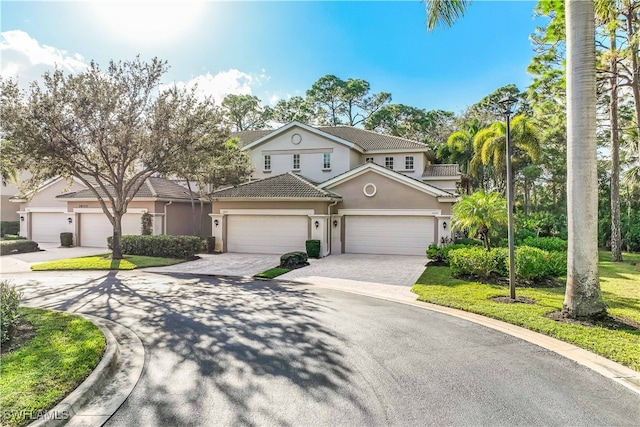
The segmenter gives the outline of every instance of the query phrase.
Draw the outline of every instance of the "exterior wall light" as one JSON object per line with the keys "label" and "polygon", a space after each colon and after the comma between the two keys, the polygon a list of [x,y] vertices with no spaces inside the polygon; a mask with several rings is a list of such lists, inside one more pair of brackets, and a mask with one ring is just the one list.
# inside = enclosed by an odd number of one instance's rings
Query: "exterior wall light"
{"label": "exterior wall light", "polygon": [[69,218],[67,219],[69,224],[71,224],[73,220],[72,219],[71,217],[67,217]]}
{"label": "exterior wall light", "polygon": [[318,229],[320,225],[319,221],[316,220],[314,224],[316,229]]}
{"label": "exterior wall light", "polygon": [[214,220],[214,225],[217,227],[219,224],[219,220],[217,219]]}
{"label": "exterior wall light", "polygon": [[336,227],[338,226],[338,222],[337,220],[333,220],[333,226]]}
{"label": "exterior wall light", "polygon": [[24,222],[25,218],[24,216],[20,216],[20,221]]}
{"label": "exterior wall light", "polygon": [[444,229],[446,230],[447,226],[447,222],[445,221],[444,220],[442,224],[443,228]]}

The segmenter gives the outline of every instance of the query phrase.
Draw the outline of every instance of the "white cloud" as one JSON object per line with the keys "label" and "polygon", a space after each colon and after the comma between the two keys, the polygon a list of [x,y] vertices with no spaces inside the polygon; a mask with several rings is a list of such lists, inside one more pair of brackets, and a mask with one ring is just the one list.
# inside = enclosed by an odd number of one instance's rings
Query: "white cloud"
{"label": "white cloud", "polygon": [[270,105],[274,106],[280,99],[281,98],[277,95],[274,95],[270,97],[269,101]]}
{"label": "white cloud", "polygon": [[80,54],[70,54],[66,51],[49,46],[41,44],[27,33],[19,30],[0,32],[0,55],[2,59],[0,63],[0,75],[5,78],[17,78],[21,85],[26,87],[31,81],[40,79],[44,72],[57,68],[69,73],[73,73],[85,70],[88,66]]}
{"label": "white cloud", "polygon": [[214,75],[208,73],[204,75],[200,75],[186,82],[175,82],[180,87],[185,87],[189,89],[197,86],[196,93],[202,97],[208,96],[212,96],[217,104],[221,103],[225,96],[229,94],[248,95],[252,95],[252,87],[258,83],[259,79],[236,69],[231,69],[226,71],[222,71]]}

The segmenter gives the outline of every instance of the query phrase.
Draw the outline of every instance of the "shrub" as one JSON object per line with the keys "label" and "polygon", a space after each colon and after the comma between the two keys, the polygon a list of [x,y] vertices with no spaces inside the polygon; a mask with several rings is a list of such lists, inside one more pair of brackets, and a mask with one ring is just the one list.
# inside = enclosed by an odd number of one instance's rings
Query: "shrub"
{"label": "shrub", "polygon": [[207,237],[206,238],[206,250],[208,254],[213,254],[215,250],[215,236],[209,236]]}
{"label": "shrub", "polygon": [[549,265],[548,261],[549,257],[549,252],[535,247],[523,246],[516,249],[514,261],[515,265],[515,274],[517,278],[528,280],[535,280],[550,275],[549,270]]}
{"label": "shrub", "polygon": [[17,291],[8,281],[0,281],[0,343],[4,343],[10,340],[13,334],[14,328],[18,318],[18,306],[22,296],[21,292]]}
{"label": "shrub", "polygon": [[312,258],[320,258],[320,251],[321,247],[320,240],[319,240],[311,239],[313,240],[308,240],[305,242],[307,255]]}
{"label": "shrub", "polygon": [[448,254],[452,275],[457,276],[468,275],[481,278],[488,278],[494,275],[498,275],[503,276],[505,269],[505,261],[508,257],[508,251],[503,248],[497,248],[487,251],[480,247],[472,246],[474,247],[468,247],[453,249]]}
{"label": "shrub", "polygon": [[[188,259],[192,257],[201,250],[202,241],[200,237],[196,236],[140,235],[124,235],[121,240],[123,254],[157,257],[174,258]],[[107,239],[110,250],[112,247],[112,235]]]}
{"label": "shrub", "polygon": [[146,212],[142,214],[141,219],[141,234],[144,235],[152,235],[152,216],[150,213]]}
{"label": "shrub", "polygon": [[20,222],[18,221],[0,221],[0,237],[3,237],[7,234],[14,235],[18,235],[20,231]]}
{"label": "shrub", "polygon": [[435,261],[443,261],[442,256],[439,245],[437,243],[434,243],[430,244],[426,251],[426,254],[429,259]]}
{"label": "shrub", "polygon": [[[455,244],[443,246],[438,246],[435,242],[428,247],[427,252],[427,256],[430,260],[434,261],[443,262],[449,262],[449,253],[453,250],[464,248],[476,247],[478,245],[474,244],[470,245],[457,243]],[[482,245],[481,241],[479,245]]]}
{"label": "shrub", "polygon": [[483,246],[483,242],[477,239],[469,238],[456,238],[454,242],[455,245],[477,246]]}
{"label": "shrub", "polygon": [[567,271],[567,252],[550,252],[548,260],[548,274],[552,276],[561,276],[566,275]]}
{"label": "shrub", "polygon": [[19,253],[35,252],[40,250],[36,242],[29,240],[11,240],[9,241],[0,241],[0,255],[5,255]]}
{"label": "shrub", "polygon": [[297,252],[292,252],[284,254],[280,257],[280,267],[284,268],[293,269],[308,265],[307,259],[308,259],[307,253],[300,251],[295,251]]}
{"label": "shrub", "polygon": [[525,246],[538,248],[548,252],[567,251],[567,241],[556,237],[541,237],[537,238],[533,237],[528,237],[523,240],[522,245]]}
{"label": "shrub", "polygon": [[73,243],[73,233],[69,232],[63,232],[61,233],[60,234],[60,240],[61,246],[66,247],[71,247]]}

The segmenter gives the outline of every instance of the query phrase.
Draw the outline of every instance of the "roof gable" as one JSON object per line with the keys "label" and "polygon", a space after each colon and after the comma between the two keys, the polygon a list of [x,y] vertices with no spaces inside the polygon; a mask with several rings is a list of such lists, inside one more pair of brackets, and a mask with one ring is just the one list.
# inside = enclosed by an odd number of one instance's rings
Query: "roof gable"
{"label": "roof gable", "polygon": [[456,199],[456,196],[444,190],[407,176],[372,162],[370,162],[359,166],[320,184],[318,187],[324,189],[330,189],[342,183],[368,172],[374,172],[410,186],[436,197],[446,199]]}
{"label": "roof gable", "polygon": [[[134,199],[148,199],[171,200],[190,200],[189,190],[178,184],[166,179],[158,177],[149,177],[135,194]],[[86,189],[70,193],[61,195],[56,198],[63,199],[96,199],[94,192],[90,189]],[[96,188],[100,197],[109,197],[104,190]],[[198,193],[192,192],[193,198],[199,198]],[[113,187],[107,187],[108,189]]]}
{"label": "roof gable", "polygon": [[235,186],[222,189],[213,192],[209,196],[214,199],[244,198],[257,199],[271,198],[290,199],[307,199],[311,198],[320,199],[340,199],[340,196],[328,190],[322,189],[303,177],[288,171],[287,173],[255,181],[252,181]]}

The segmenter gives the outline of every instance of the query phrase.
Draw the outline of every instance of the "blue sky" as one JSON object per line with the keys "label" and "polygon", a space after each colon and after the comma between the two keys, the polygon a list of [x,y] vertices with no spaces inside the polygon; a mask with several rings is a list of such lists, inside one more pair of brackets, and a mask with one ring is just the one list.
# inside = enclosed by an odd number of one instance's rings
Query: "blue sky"
{"label": "blue sky", "polygon": [[258,96],[265,105],[294,95],[301,95],[321,76],[331,73],[341,78],[361,78],[370,82],[373,92],[390,91],[394,102],[427,109],[442,109],[458,112],[504,84],[514,83],[523,90],[531,80],[526,70],[533,53],[529,36],[543,21],[533,19],[534,1],[473,1],[465,16],[451,28],[439,28],[430,33],[425,30],[423,5],[418,1],[370,2],[247,2],[136,2],[125,2],[69,2],[1,1],[0,71],[4,77],[16,77],[25,85],[56,65],[70,72],[79,71],[92,59],[105,66],[109,60],[131,59],[139,53],[144,60],[156,56],[168,61],[171,67],[164,81],[190,85],[197,81],[201,92],[213,95],[219,102],[226,93],[248,93]]}

